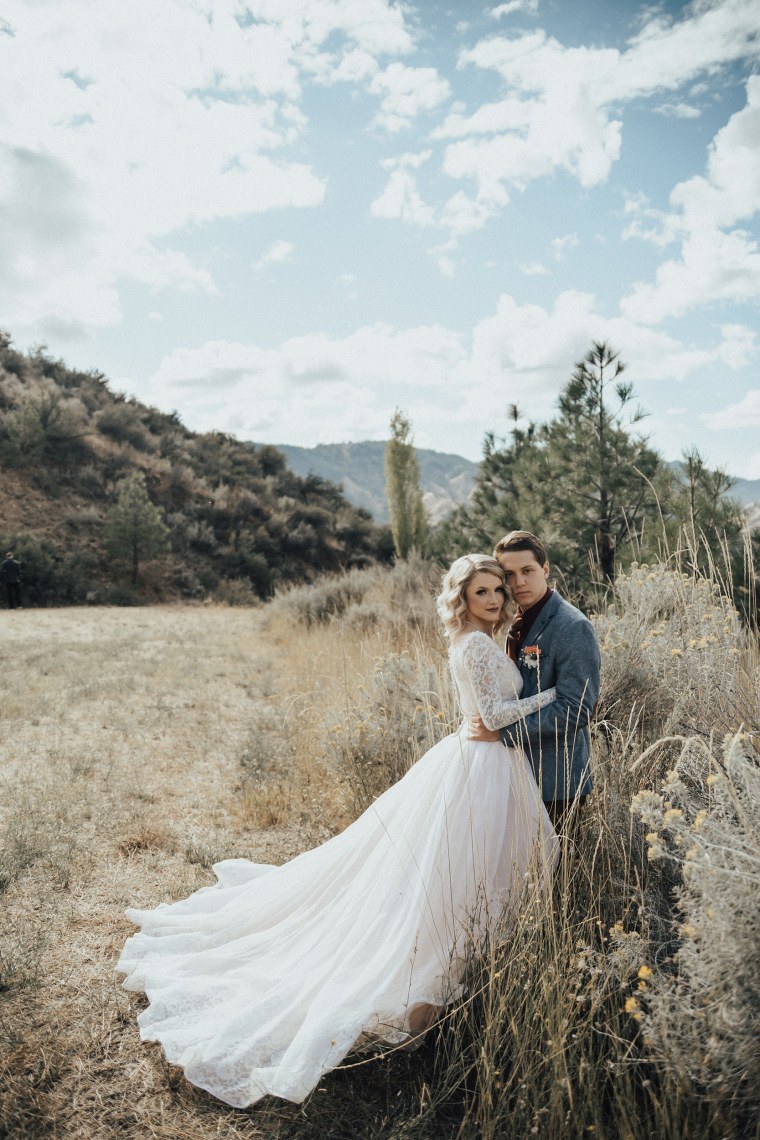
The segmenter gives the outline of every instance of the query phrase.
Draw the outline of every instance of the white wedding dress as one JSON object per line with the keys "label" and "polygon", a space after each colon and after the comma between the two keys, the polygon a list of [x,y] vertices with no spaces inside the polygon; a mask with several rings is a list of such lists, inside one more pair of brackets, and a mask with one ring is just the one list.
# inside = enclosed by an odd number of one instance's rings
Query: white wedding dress
{"label": "white wedding dress", "polygon": [[[467,945],[500,915],[521,888],[532,855],[549,867],[556,857],[557,840],[525,756],[498,743],[471,743],[464,726],[438,743],[344,832],[281,866],[258,865],[237,858],[214,865],[218,882],[178,902],[126,914],[143,929],[127,941],[118,966],[127,989],[146,992],[150,1004],[138,1017],[142,1039],[160,1042],[169,1061],[182,1067],[188,1080],[232,1106],[244,1107],[269,1094],[300,1103],[357,1043],[406,1043],[430,1021],[430,1006],[439,1009],[457,998]],[[489,728],[502,727],[548,703],[554,691],[519,702],[520,672],[488,635],[476,632],[463,635],[451,646],[450,661],[465,717],[478,713]]]}

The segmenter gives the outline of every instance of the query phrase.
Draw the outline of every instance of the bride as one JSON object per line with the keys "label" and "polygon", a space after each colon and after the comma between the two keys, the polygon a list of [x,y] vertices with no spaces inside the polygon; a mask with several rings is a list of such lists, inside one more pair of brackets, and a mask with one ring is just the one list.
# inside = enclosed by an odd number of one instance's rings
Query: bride
{"label": "bride", "polygon": [[[178,902],[126,914],[142,930],[127,941],[118,966],[127,989],[145,992],[150,1004],[138,1017],[142,1039],[161,1043],[169,1061],[182,1067],[188,1080],[232,1106],[245,1107],[269,1094],[300,1103],[357,1043],[410,1044],[458,994],[467,948],[515,900],[533,856],[552,864],[558,843],[525,756],[498,743],[470,742],[465,721],[459,731],[441,740],[342,834],[278,867],[236,859],[214,865],[218,882]],[[491,557],[473,553],[456,560],[445,575],[437,604],[450,645],[450,665],[464,717],[478,714],[489,728],[503,727],[544,706],[554,698],[554,689],[520,701],[520,672],[492,638],[509,620],[510,601],[502,567]]]}

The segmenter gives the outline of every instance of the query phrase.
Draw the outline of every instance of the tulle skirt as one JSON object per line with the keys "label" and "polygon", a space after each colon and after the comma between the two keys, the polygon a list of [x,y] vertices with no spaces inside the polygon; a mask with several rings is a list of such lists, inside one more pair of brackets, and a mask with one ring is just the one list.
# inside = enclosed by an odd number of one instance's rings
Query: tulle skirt
{"label": "tulle skirt", "polygon": [[557,841],[529,766],[522,754],[497,743],[471,743],[462,729],[438,743],[344,832],[279,867],[231,859],[214,865],[217,882],[176,903],[126,913],[142,929],[127,941],[118,965],[127,989],[146,992],[150,1004],[138,1017],[142,1039],[160,1042],[169,1061],[182,1067],[188,1080],[232,1106],[247,1107],[268,1093],[298,1103],[361,1041],[397,1045],[414,1039],[430,1008],[439,1010],[458,997],[467,948],[517,898],[532,858],[548,869],[556,859]]}

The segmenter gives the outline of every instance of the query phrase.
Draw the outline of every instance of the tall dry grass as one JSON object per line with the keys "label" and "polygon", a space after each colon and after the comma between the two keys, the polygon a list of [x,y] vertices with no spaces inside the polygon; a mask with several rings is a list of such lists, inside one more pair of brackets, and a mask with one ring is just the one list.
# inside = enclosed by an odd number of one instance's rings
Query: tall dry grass
{"label": "tall dry grass", "polygon": [[458,720],[432,603],[436,572],[421,561],[387,571],[354,571],[341,579],[283,593],[270,606],[4,613],[3,630],[15,664],[3,708],[0,981],[0,1133],[21,1137],[339,1137],[502,1138],[759,1136],[760,1082],[757,1059],[760,827],[757,734],[760,669],[756,639],[742,627],[721,584],[666,564],[632,569],[596,621],[603,647],[604,693],[594,741],[595,794],[566,842],[550,897],[528,885],[519,908],[471,955],[465,999],[445,1014],[417,1052],[355,1057],[325,1079],[303,1107],[271,1101],[246,1112],[233,1111],[187,1085],[155,1046],[140,1045],[134,1020],[141,1000],[122,991],[112,970],[130,926],[121,916],[125,905],[151,906],[211,881],[210,862],[230,854],[279,862],[340,829]]}

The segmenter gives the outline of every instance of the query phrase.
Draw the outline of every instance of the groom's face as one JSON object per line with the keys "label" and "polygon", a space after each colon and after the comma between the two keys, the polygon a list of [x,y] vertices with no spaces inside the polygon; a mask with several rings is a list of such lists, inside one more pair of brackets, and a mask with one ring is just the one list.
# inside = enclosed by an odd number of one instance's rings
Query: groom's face
{"label": "groom's face", "polygon": [[505,572],[507,581],[520,608],[523,612],[541,600],[546,592],[549,572],[549,563],[540,564],[531,550],[524,551],[508,551],[499,553],[497,559]]}

